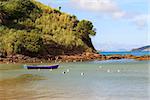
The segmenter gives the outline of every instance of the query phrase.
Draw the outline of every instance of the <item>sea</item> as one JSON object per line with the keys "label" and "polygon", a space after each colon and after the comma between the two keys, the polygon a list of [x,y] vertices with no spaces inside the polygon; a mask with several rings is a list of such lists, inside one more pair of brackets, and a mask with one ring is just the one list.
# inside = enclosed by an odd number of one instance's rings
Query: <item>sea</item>
{"label": "sea", "polygon": [[[111,60],[99,61],[97,60],[81,62],[76,62],[60,63],[60,68],[53,70],[29,70],[23,67],[23,64],[0,64],[0,100],[150,100],[150,73],[149,75],[150,70],[149,61],[138,61],[131,59],[123,59],[121,60]],[[44,65],[51,64],[53,63],[44,63]]]}
{"label": "sea", "polygon": [[105,52],[99,52],[100,54],[107,55],[112,55],[116,54],[123,55],[130,55],[139,56],[150,55],[150,51],[107,51]]}

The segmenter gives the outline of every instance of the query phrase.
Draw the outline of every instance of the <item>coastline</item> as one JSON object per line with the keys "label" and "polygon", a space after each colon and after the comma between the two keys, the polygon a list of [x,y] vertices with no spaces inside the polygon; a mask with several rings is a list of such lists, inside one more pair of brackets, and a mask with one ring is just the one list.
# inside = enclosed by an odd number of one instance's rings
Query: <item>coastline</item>
{"label": "coastline", "polygon": [[95,53],[85,52],[81,54],[67,55],[58,55],[56,56],[50,55],[39,57],[31,57],[18,54],[16,55],[10,55],[4,58],[0,57],[0,63],[15,63],[13,64],[18,63],[47,63],[52,62],[56,63],[65,62],[80,62],[84,61],[97,60],[101,61],[104,60],[111,60],[126,59],[134,59],[139,61],[146,60],[150,60],[150,55],[139,56],[129,55],[121,55],[117,54],[111,55],[103,55]]}

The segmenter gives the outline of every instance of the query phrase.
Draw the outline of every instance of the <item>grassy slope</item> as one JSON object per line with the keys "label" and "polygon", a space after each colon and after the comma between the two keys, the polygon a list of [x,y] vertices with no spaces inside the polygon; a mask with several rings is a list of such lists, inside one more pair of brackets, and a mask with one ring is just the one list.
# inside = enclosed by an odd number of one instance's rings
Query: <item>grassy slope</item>
{"label": "grassy slope", "polygon": [[42,4],[34,0],[3,0],[2,2],[1,0],[0,13],[0,50],[3,54],[7,55],[14,54],[22,54],[31,56],[44,55],[56,55],[72,53],[72,54],[86,52],[91,52],[95,51],[95,50],[91,42],[90,35],[95,35],[95,31],[91,22],[86,20],[79,21],[76,17],[77,16],[67,14],[57,9],[54,9],[48,6]]}

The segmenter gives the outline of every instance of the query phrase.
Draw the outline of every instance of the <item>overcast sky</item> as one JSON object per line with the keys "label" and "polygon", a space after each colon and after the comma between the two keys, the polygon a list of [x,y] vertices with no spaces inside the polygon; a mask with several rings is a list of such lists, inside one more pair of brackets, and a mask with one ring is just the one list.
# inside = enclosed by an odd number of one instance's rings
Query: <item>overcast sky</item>
{"label": "overcast sky", "polygon": [[76,15],[80,21],[81,20],[84,19],[92,21],[97,31],[97,32],[96,36],[91,38],[96,49],[107,51],[122,50],[129,50],[133,48],[142,46],[150,44],[150,41],[148,41],[148,34],[150,34],[148,31],[148,25],[150,22],[150,18],[149,20],[150,15],[148,11],[148,3],[150,3],[148,0],[37,0],[43,3],[52,7],[57,8],[60,6],[62,7],[61,11],[66,12],[73,15]]}

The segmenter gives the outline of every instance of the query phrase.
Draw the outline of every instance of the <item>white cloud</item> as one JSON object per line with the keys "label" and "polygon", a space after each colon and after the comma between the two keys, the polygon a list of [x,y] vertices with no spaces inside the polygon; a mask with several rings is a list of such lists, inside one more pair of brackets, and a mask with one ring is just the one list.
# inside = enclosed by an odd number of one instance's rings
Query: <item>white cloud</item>
{"label": "white cloud", "polygon": [[[73,6],[74,6],[79,9],[83,10],[87,10],[88,11],[100,13],[100,14],[110,16],[115,19],[123,18],[131,22],[135,23],[135,26],[136,24],[138,28],[142,28],[148,25],[147,23],[148,19],[149,16],[150,18],[150,15],[143,15],[139,14],[141,15],[134,13],[136,12],[128,12],[120,8],[118,4],[117,0],[71,0],[72,7]],[[128,0],[121,2],[124,4],[133,3],[137,3],[139,4],[141,2],[148,2],[145,0],[146,1],[136,0]]]}
{"label": "white cloud", "polygon": [[126,12],[120,11],[118,12],[114,12],[113,15],[114,18],[121,18],[126,16],[128,14]]}
{"label": "white cloud", "polygon": [[116,11],[117,7],[116,6],[113,2],[109,0],[104,0],[106,1],[102,0],[98,0],[90,1],[92,0],[88,1],[90,0],[79,0],[78,2],[80,6],[80,7],[84,9],[84,8],[90,10],[98,10],[103,11],[112,12]]}
{"label": "white cloud", "polygon": [[[114,19],[124,18],[125,19],[130,22],[131,22],[138,26],[137,27],[141,29],[142,28],[146,26],[147,28],[148,24],[148,21],[150,17],[150,15],[147,14],[143,15],[145,14],[141,15],[143,14],[137,14],[137,12],[129,12],[125,11],[125,9],[120,8],[119,5],[120,4],[126,5],[131,3],[133,4],[137,4],[135,3],[139,4],[145,2],[149,2],[146,0],[123,0],[119,2],[117,1],[119,0],[67,0],[63,0],[63,2],[67,2],[71,7],[75,7],[80,10],[85,10],[87,11],[99,13],[100,15],[104,15],[112,17]],[[50,1],[52,0],[48,1],[51,3],[62,3],[62,1],[58,0],[56,0],[52,1],[54,0]],[[38,1],[42,1],[44,0],[40,0]]]}
{"label": "white cloud", "polygon": [[77,8],[90,11],[94,11],[99,12],[110,15],[114,18],[120,18],[124,16],[125,16],[125,12],[121,10],[117,4],[117,3],[112,0],[72,0],[72,2],[71,0],[72,4],[76,6]]}
{"label": "white cloud", "polygon": [[150,20],[150,15],[146,14],[148,15],[138,15],[134,16],[131,20],[139,27],[137,28],[142,28],[146,26],[148,26],[148,20]]}

